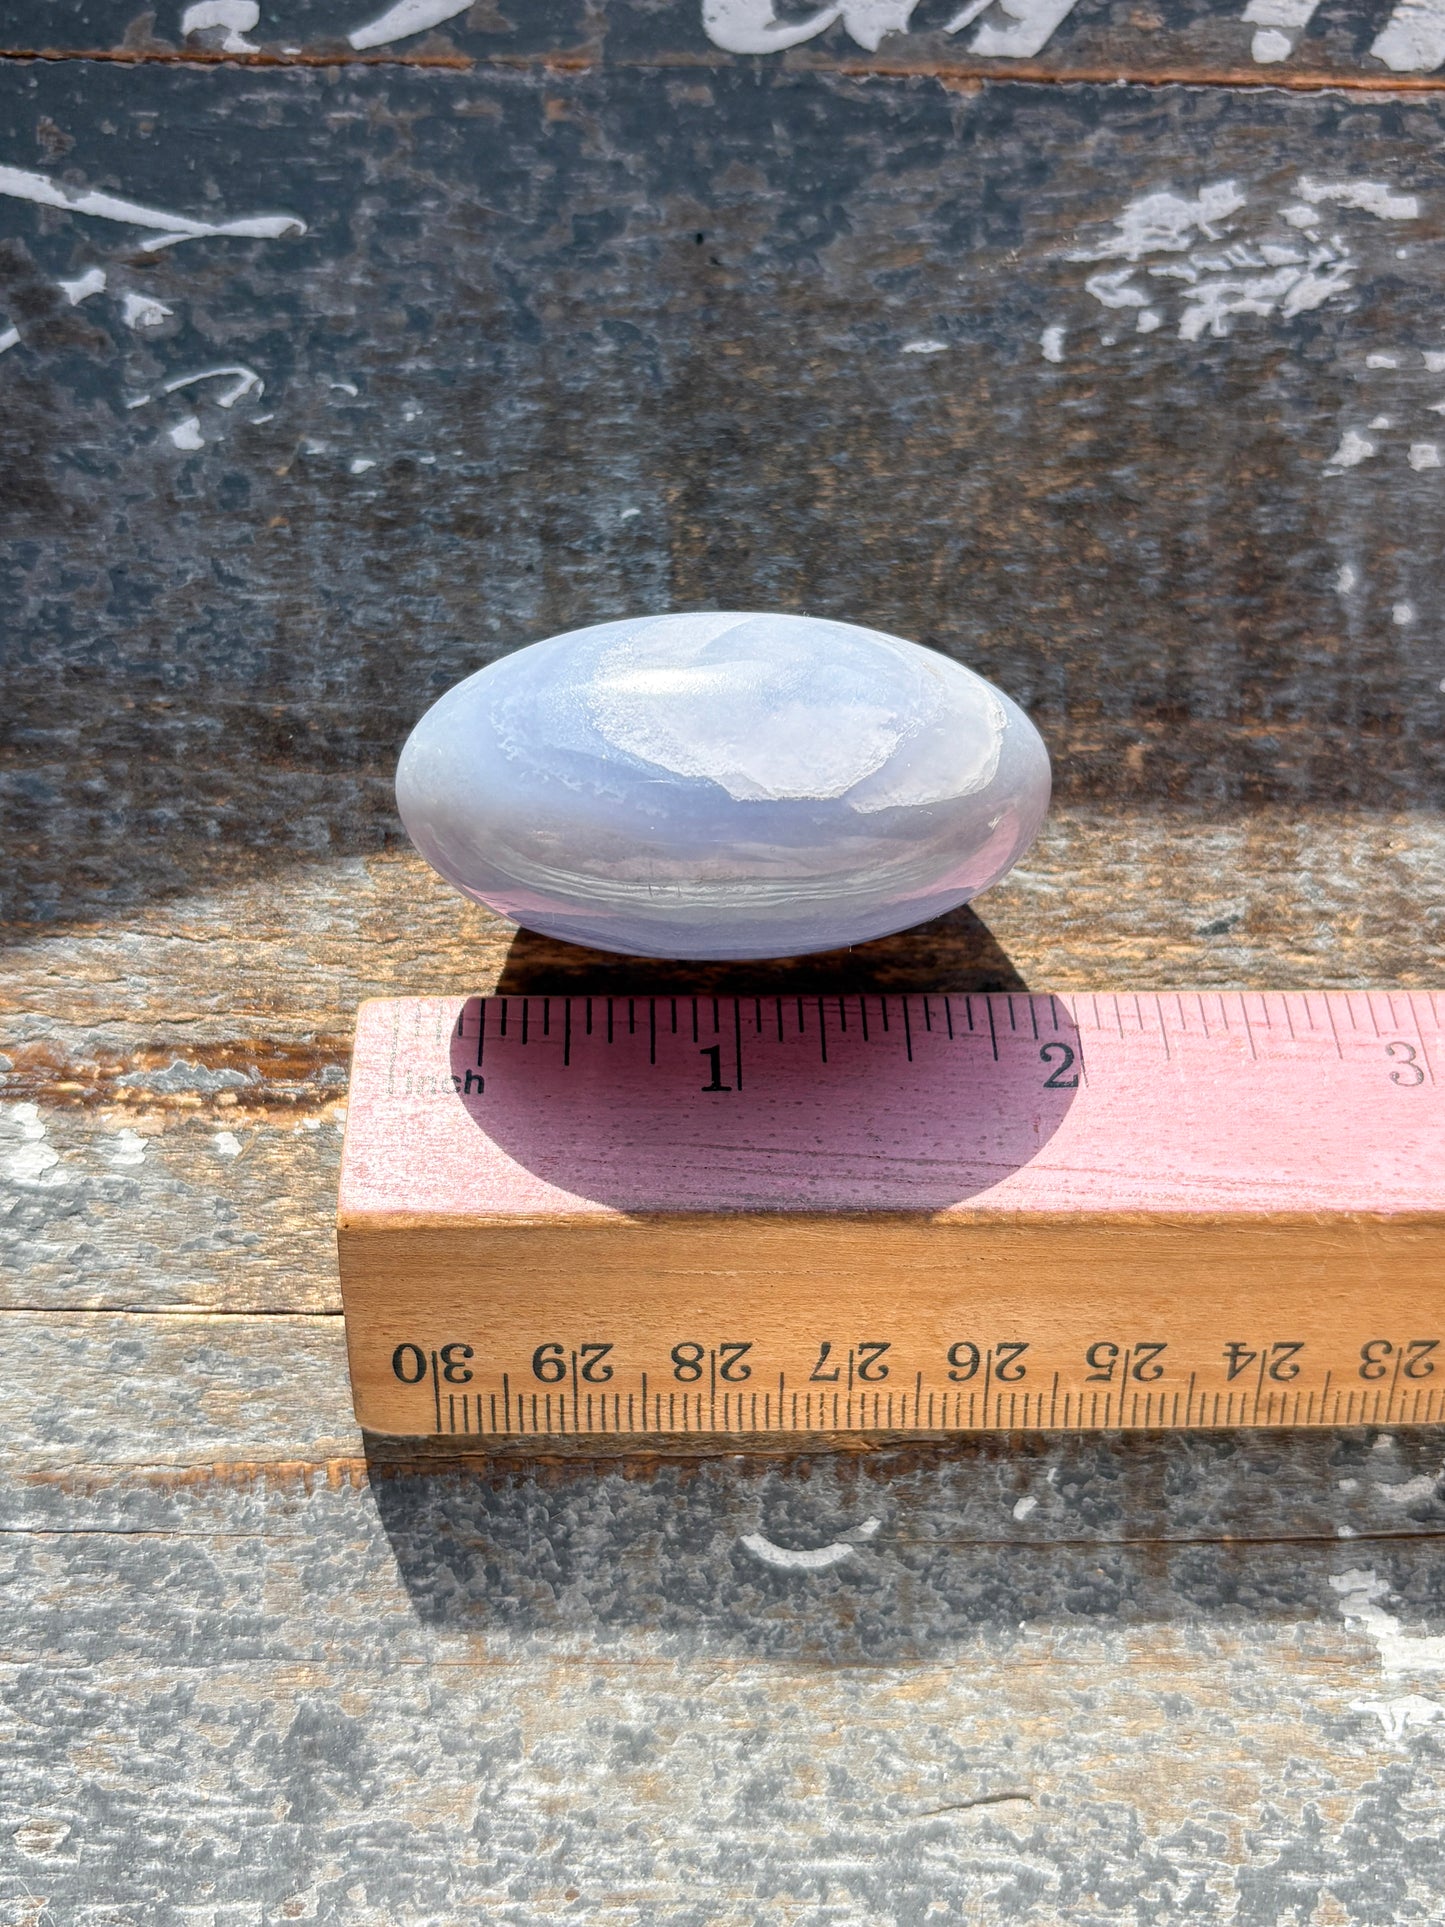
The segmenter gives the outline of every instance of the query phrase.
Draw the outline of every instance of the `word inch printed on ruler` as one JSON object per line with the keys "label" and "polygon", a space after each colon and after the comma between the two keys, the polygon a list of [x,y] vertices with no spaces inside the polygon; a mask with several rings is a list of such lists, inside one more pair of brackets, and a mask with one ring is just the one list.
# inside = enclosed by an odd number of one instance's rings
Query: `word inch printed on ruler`
{"label": "word inch printed on ruler", "polygon": [[749,1437],[1038,1429],[1336,1425],[1445,1422],[1445,998],[1419,992],[1210,994],[504,998],[373,1001],[360,1011],[340,1193],[338,1245],[358,1420],[376,1433],[476,1438],[573,1435],[641,1442],[661,1434]]}

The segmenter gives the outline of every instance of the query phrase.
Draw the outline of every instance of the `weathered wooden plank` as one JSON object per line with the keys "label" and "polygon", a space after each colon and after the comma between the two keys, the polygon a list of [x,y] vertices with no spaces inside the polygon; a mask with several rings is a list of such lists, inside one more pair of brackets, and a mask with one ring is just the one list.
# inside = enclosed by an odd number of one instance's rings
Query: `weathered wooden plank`
{"label": "weathered wooden plank", "polygon": [[[143,225],[0,199],[0,448],[12,618],[3,654],[8,934],[0,1121],[5,1303],[0,1921],[663,1922],[1393,1923],[1439,1912],[1440,1449],[1435,1435],[999,1441],[797,1459],[449,1461],[359,1438],[350,1419],[328,1226],[350,1014],[361,995],[675,983],[681,972],[547,946],[460,902],[396,849],[388,773],[401,734],[438,687],[512,642],[636,607],[749,601],[871,619],[965,655],[1032,706],[1057,754],[1062,806],[1026,867],[970,917],[843,956],[747,968],[747,987],[1439,982],[1438,380],[1439,108],[1432,102],[972,83],[1009,67],[935,6],[848,9],[782,55],[730,56],[687,8],[476,7],[425,37],[377,41],[384,68],[173,70],[183,22],[88,0],[58,14],[20,0],[3,31],[146,57],[0,70],[0,162],[210,223],[295,212],[307,233],[193,238],[151,254]],[[1410,83],[1434,66],[1429,18],[1325,4],[1310,19],[1121,0],[1064,14],[1015,73]],[[250,32],[263,49],[336,50],[373,11],[303,1]]]}
{"label": "weathered wooden plank", "polygon": [[[103,915],[303,858],[371,852],[396,834],[387,777],[401,734],[439,686],[516,641],[636,607],[741,602],[853,615],[962,653],[1031,707],[1053,746],[1064,803],[1172,805],[1218,820],[1257,808],[1405,811],[1434,806],[1442,735],[1433,561],[1442,537],[1434,247],[1445,205],[1435,104],[1193,91],[999,86],[964,94],[922,79],[869,81],[747,63],[708,75],[668,119],[668,77],[651,72],[203,72],[59,62],[0,73],[0,147],[43,157],[43,121],[72,142],[52,171],[210,222],[294,214],[306,233],[193,239],[147,254],[143,228],[5,198],[5,311],[21,337],[1,358],[15,625],[5,675],[12,914],[47,920]],[[97,271],[108,286],[72,304],[61,286]],[[131,297],[172,311],[144,327]],[[228,364],[247,374],[174,385]]]}
{"label": "weathered wooden plank", "polygon": [[851,1510],[862,1520],[886,1504],[909,1510],[908,1544],[1200,1542],[1239,1537],[1300,1542],[1438,1534],[1445,1522],[1438,1433],[1430,1429],[1325,1434],[1251,1433],[1118,1438],[1031,1434],[754,1458],[689,1442],[677,1452],[623,1462],[592,1444],[522,1445],[483,1456],[434,1451],[419,1442],[361,1438],[351,1419],[339,1317],[6,1311],[11,1357],[3,1396],[13,1471],[4,1518],[54,1528],[72,1498],[119,1523],[133,1504],[157,1527],[179,1527],[193,1496],[220,1487],[305,1495],[321,1484],[459,1477],[458,1491],[533,1492],[526,1505],[586,1507],[641,1508],[622,1536],[647,1541],[664,1513],[685,1500],[716,1520],[709,1531],[736,1536],[758,1492],[804,1535]]}
{"label": "weathered wooden plank", "polygon": [[1083,9],[1073,0],[1015,0],[1012,6],[956,4],[956,0],[832,0],[799,9],[782,0],[692,0],[680,7],[554,0],[509,11],[492,0],[425,0],[425,4],[389,5],[387,0],[297,0],[280,19],[240,0],[209,10],[179,5],[136,14],[129,0],[89,0],[59,10],[38,0],[18,0],[6,9],[4,48],[54,58],[81,53],[133,64],[191,62],[270,67],[289,64],[386,62],[436,68],[551,66],[574,70],[643,68],[685,76],[747,63],[886,76],[920,72],[958,83],[998,76],[1046,81],[1174,78],[1241,87],[1418,86],[1445,61],[1445,42],[1430,10],[1310,0],[1164,0],[1144,8],[1121,0]]}
{"label": "weathered wooden plank", "polygon": [[311,1463],[357,1455],[357,1433],[351,1419],[339,1317],[107,1314],[7,1310],[6,1430],[16,1468],[202,1465],[209,1459],[253,1461],[305,1459]]}
{"label": "weathered wooden plank", "polygon": [[7,1307],[143,1309],[156,1306],[201,1307],[222,1311],[333,1311],[339,1306],[332,1218],[341,1125],[336,1109],[286,1124],[209,1108],[209,1113],[113,1111],[97,1116],[42,1104],[0,1101],[0,1304]]}
{"label": "weathered wooden plank", "polygon": [[[555,1918],[574,1895],[600,1921],[712,1919],[890,1919],[1240,1921],[1429,1919],[1440,1868],[1432,1799],[1439,1772],[1439,1441],[1424,1434],[1326,1440],[1008,1441],[781,1464],[519,1465],[453,1470],[363,1461],[345,1432],[335,1320],[78,1317],[32,1321],[11,1313],[5,1424],[28,1469],[7,1481],[0,1539],[7,1753],[0,1854],[9,1918],[168,1916],[197,1920]],[[788,1566],[789,1552],[847,1547],[827,1571]]]}
{"label": "weathered wooden plank", "polygon": [[[1270,809],[1214,818],[1204,812],[1096,809],[1057,804],[1025,863],[969,910],[912,932],[823,957],[699,967],[604,955],[519,932],[449,889],[410,851],[291,865],[278,853],[251,879],[172,896],[137,852],[129,885],[156,899],[128,916],[11,930],[0,956],[0,1046],[10,1058],[9,1093],[63,1104],[190,1107],[232,1094],[240,1107],[316,1105],[344,1067],[356,1003],[369,996],[579,988],[790,990],[1092,988],[1128,982],[1146,987],[1424,985],[1440,981],[1445,831],[1440,814]],[[168,1091],[162,1074],[172,1051],[242,1081]]]}
{"label": "weathered wooden plank", "polygon": [[513,930],[450,892],[414,858],[391,855],[308,866],[195,897],[163,899],[135,921],[36,934],[0,953],[0,1198],[0,1304],[81,1307],[207,1306],[219,1309],[322,1311],[338,1308],[331,1224],[351,1018],[362,997],[404,991],[742,989],[1086,988],[1120,982],[1164,987],[1439,982],[1442,843],[1436,818],[1291,817],[1274,810],[1221,825],[1060,811],[1024,869],[982,902],[988,926],[966,912],[927,930],[825,958],[688,970],[573,950]]}
{"label": "weathered wooden plank", "polygon": [[900,1921],[1200,1923],[1429,1920],[1442,1871],[1431,1796],[1436,1741],[1413,1728],[1392,1743],[1371,1711],[1373,1659],[1346,1635],[1303,1655],[1287,1621],[1269,1637],[1193,1642],[1165,1664],[1131,1637],[1081,1630],[1074,1665],[1027,1627],[912,1668],[738,1667],[711,1653],[487,1666],[472,1648],[380,1678],[339,1656],[320,1663],[171,1666],[154,1661],[7,1671],[12,1720],[6,1803],[9,1918],[171,1918],[208,1924],[332,1918],[378,1926],[487,1918],[513,1926],[580,1913],[609,1927],[725,1921]]}

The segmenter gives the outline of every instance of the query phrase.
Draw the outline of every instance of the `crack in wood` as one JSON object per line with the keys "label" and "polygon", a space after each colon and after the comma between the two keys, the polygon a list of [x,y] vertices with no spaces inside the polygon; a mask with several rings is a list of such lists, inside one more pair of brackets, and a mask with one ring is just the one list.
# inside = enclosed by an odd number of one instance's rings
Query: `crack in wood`
{"label": "crack in wood", "polygon": [[326,1108],[344,1097],[351,1038],[324,1034],[305,1042],[289,1043],[263,1037],[208,1043],[163,1044],[119,1052],[99,1046],[81,1058],[52,1041],[9,1044],[7,1054],[11,1068],[0,1077],[0,1094],[5,1101],[36,1100],[57,1111],[123,1107],[129,1110],[207,1112],[230,1122],[278,1113],[285,1118]]}
{"label": "crack in wood", "polygon": [[985,1807],[1016,1803],[1033,1804],[1033,1796],[1031,1792],[1016,1789],[984,1794],[931,1807],[902,1809],[903,1816],[910,1819],[928,1818]]}
{"label": "crack in wood", "polygon": [[[1386,97],[1445,93],[1445,74],[1367,74],[1251,68],[1195,69],[1184,66],[1133,69],[1104,65],[1053,65],[1040,61],[831,60],[790,57],[778,63],[783,71],[847,79],[932,79],[948,90],[969,90],[1004,83],[1036,86],[1185,87],[1237,91],[1315,93],[1341,92]],[[702,54],[677,53],[613,60],[577,53],[506,55],[371,53],[336,49],[289,53],[154,49],[0,48],[0,62],[74,62],[250,69],[389,67],[467,72],[490,69],[569,73],[612,71],[727,71],[738,63]]]}

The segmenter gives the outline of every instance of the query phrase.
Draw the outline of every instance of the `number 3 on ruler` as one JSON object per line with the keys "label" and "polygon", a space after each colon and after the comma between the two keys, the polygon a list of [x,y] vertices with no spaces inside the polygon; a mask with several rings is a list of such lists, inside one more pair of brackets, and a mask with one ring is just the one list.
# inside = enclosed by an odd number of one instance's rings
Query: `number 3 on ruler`
{"label": "number 3 on ruler", "polygon": [[1417,1054],[1415,1046],[1406,1042],[1392,1042],[1386,1046],[1386,1055],[1397,1062],[1400,1067],[1390,1071],[1391,1081],[1400,1086],[1415,1086],[1424,1082],[1426,1072],[1416,1060]]}

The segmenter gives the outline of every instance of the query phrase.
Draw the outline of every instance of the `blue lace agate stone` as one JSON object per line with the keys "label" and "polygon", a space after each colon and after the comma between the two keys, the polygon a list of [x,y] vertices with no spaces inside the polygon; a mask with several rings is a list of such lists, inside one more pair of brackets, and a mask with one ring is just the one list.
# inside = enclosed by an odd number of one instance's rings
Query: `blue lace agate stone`
{"label": "blue lace agate stone", "polygon": [[612,951],[678,959],[749,959],[822,951],[891,933],[962,904],[1002,876],[1035,838],[1049,804],[1050,762],[1041,737],[1020,709],[989,683],[940,654],[881,632],[833,621],[752,612],[641,617],[577,630],[516,651],[450,689],[421,719],[404,748],[397,774],[397,800],[406,829],[425,858],[459,889],[536,932]]}

